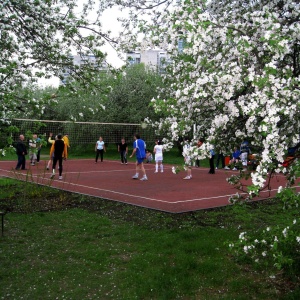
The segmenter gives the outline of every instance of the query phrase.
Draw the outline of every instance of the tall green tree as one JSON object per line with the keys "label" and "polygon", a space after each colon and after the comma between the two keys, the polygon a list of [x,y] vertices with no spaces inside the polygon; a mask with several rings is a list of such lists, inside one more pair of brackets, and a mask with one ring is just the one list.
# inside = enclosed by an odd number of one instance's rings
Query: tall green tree
{"label": "tall green tree", "polygon": [[[39,78],[55,76],[62,78],[63,70],[69,70],[70,78],[82,83],[87,89],[94,89],[92,83],[98,74],[99,67],[105,59],[105,54],[99,49],[106,43],[115,43],[109,36],[109,32],[103,31],[101,21],[101,10],[96,11],[94,1],[89,0],[82,2],[75,0],[6,0],[0,2],[0,36],[0,99],[1,103],[0,120],[8,120],[16,110],[24,111],[24,115],[27,111],[40,111],[45,103],[43,98],[28,102],[28,98],[18,92],[19,87],[24,87],[24,82],[35,81]],[[79,66],[73,63],[72,53],[83,55],[94,55],[97,61]],[[75,90],[76,86],[72,85],[73,81],[69,80],[70,87]],[[92,21],[90,12],[94,12],[95,17]]]}
{"label": "tall green tree", "polygon": [[90,90],[80,89],[79,83],[76,94],[73,94],[68,87],[62,87],[58,90],[49,89],[39,90],[35,91],[34,96],[38,98],[52,99],[57,104],[48,106],[38,115],[42,118],[60,120],[83,121],[122,123],[139,123],[146,118],[157,119],[158,118],[152,106],[150,106],[151,100],[158,96],[158,90],[162,88],[162,76],[153,70],[144,66],[143,63],[138,65],[128,66],[124,71],[117,74],[106,73],[102,73],[93,84],[102,87],[102,91],[97,92]]}
{"label": "tall green tree", "polygon": [[139,123],[146,118],[150,118],[154,119],[157,118],[153,108],[150,104],[152,99],[158,96],[158,90],[162,88],[162,77],[156,71],[146,67],[144,64],[129,66],[115,79],[113,79],[111,92],[108,94],[105,105],[106,107],[105,113],[107,122]]}

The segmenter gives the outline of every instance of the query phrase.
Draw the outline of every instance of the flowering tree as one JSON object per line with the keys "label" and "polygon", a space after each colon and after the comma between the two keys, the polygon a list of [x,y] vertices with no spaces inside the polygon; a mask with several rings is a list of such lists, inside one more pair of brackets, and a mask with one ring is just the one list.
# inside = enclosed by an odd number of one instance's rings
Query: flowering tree
{"label": "flowering tree", "polygon": [[[297,144],[299,140],[299,122],[300,22],[299,1],[294,0],[212,0],[208,1],[190,0],[174,1],[171,8],[172,1],[150,1],[136,0],[137,13],[131,12],[135,22],[143,33],[148,34],[152,39],[147,38],[138,44],[129,32],[123,35],[127,47],[155,45],[164,49],[168,49],[172,59],[162,92],[169,97],[161,96],[151,101],[155,110],[164,115],[159,122],[152,124],[166,135],[165,144],[180,140],[184,137],[205,138],[206,142],[199,149],[190,147],[189,154],[193,160],[207,156],[212,145],[217,145],[225,151],[229,151],[246,139],[255,147],[261,151],[262,159],[255,173],[251,174],[254,186],[250,192],[257,193],[263,186],[269,170],[280,171],[280,164],[283,160],[288,148]],[[267,229],[253,238],[246,232],[240,234],[239,242],[230,244],[230,249],[240,257],[245,255],[257,262],[265,261],[266,265],[283,269],[289,266],[296,269],[299,264],[299,229],[297,220],[293,220],[293,225],[283,228]],[[297,210],[300,202],[299,193],[294,193],[292,189],[280,189],[277,197],[283,201],[285,206]],[[141,20],[138,23],[138,16],[153,6],[156,10],[150,25]],[[300,165],[297,160],[287,176],[291,183],[299,174]],[[129,4],[129,0],[119,0],[118,3]],[[172,168],[176,174],[178,168]],[[238,184],[240,178],[234,178]],[[185,49],[178,47],[183,44]]]}
{"label": "flowering tree", "polygon": [[[256,172],[252,174],[252,180],[257,189],[263,187],[268,170],[278,168],[278,163],[283,161],[288,148],[295,145],[299,139],[299,122],[300,26],[300,5],[298,1],[284,0],[278,1],[274,0],[252,1],[243,0],[231,1],[202,1],[187,0],[164,15],[165,26],[161,25],[153,42],[159,45],[170,44],[169,48],[173,62],[170,66],[166,80],[169,84],[169,98],[153,99],[153,104],[157,112],[164,112],[165,116],[156,126],[167,132],[167,141],[173,141],[194,131],[194,137],[205,137],[209,144],[219,145],[224,151],[229,151],[246,139],[250,141],[252,146],[261,149],[262,158]],[[178,46],[180,41],[185,45],[182,52]],[[207,152],[208,147],[200,147],[203,149]]]}
{"label": "flowering tree", "polygon": [[[100,12],[94,13],[96,19],[90,21],[87,17],[94,8],[94,3],[90,0],[84,1],[84,4],[76,0],[5,0],[0,2],[0,32],[1,36],[0,47],[0,97],[1,105],[0,120],[4,121],[10,118],[12,113],[18,110],[25,111],[40,111],[44,109],[45,100],[34,99],[18,92],[19,88],[27,81],[35,81],[39,78],[55,76],[62,77],[63,70],[68,70],[72,78],[78,80],[89,89],[93,88],[90,83],[93,78],[97,76],[99,68],[105,58],[105,54],[98,49],[105,43],[115,43],[109,36],[109,32],[104,32],[101,27]],[[76,66],[73,62],[72,53],[84,55],[92,55],[96,56],[96,61],[92,63],[87,62],[84,66]],[[48,104],[50,99],[46,99]]]}

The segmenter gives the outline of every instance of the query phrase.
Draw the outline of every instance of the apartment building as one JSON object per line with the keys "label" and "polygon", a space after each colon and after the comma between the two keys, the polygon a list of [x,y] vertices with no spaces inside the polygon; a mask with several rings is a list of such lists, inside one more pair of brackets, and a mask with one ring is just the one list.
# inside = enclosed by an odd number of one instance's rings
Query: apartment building
{"label": "apartment building", "polygon": [[146,65],[160,73],[164,73],[167,66],[170,62],[169,56],[168,55],[166,51],[162,50],[147,50],[143,51],[138,51],[130,52],[126,53],[126,60],[130,65],[142,63]]}
{"label": "apartment building", "polygon": [[[72,56],[74,65],[79,66],[89,63],[93,64],[91,65],[96,65],[96,59],[94,55],[76,55]],[[63,78],[60,83],[62,85],[66,84],[67,81],[70,76],[71,70],[68,68],[67,68],[63,70],[62,73]],[[101,66],[99,66],[99,72],[103,72],[108,70],[108,66],[106,62],[103,62]]]}

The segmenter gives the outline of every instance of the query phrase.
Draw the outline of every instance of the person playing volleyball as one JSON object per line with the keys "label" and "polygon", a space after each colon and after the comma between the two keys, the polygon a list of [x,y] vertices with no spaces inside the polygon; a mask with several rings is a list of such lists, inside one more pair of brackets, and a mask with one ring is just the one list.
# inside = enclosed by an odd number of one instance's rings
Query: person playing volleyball
{"label": "person playing volleyball", "polygon": [[96,154],[95,163],[97,163],[97,162],[100,154],[100,159],[102,163],[103,161],[103,153],[106,152],[105,142],[103,140],[102,136],[100,136],[98,141],[96,142],[95,149]]}
{"label": "person playing volleyball", "polygon": [[135,153],[136,157],[136,174],[131,178],[133,179],[137,179],[139,178],[139,174],[140,170],[143,174],[143,176],[140,180],[144,181],[148,180],[144,166],[144,160],[146,157],[146,147],[145,142],[141,139],[139,134],[135,134],[134,136],[133,151],[130,157],[131,159]]}
{"label": "person playing volleyball", "polygon": [[67,147],[62,139],[62,135],[58,133],[57,138],[51,148],[52,153],[51,151],[50,157],[52,157],[53,154],[52,173],[52,174],[50,178],[53,179],[55,176],[55,168],[58,161],[59,164],[59,178],[60,180],[63,179],[62,176],[63,167],[62,163],[63,159],[66,159],[67,155]]}
{"label": "person playing volleyball", "polygon": [[154,149],[153,151],[155,155],[155,160],[156,164],[155,169],[155,173],[159,172],[158,171],[159,166],[160,167],[160,171],[163,172],[163,148],[162,144],[160,140],[156,140],[155,143]]}
{"label": "person playing volleyball", "polygon": [[118,145],[118,151],[120,154],[121,159],[121,163],[124,164],[124,163],[127,164],[128,145],[127,144],[125,141],[125,138],[122,138],[120,143]]}

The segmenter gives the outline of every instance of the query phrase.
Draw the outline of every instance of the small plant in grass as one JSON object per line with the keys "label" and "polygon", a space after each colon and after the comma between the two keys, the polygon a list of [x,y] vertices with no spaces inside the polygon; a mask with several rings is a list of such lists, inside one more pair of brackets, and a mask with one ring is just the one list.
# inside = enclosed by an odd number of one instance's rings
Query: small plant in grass
{"label": "small plant in grass", "polygon": [[280,187],[276,196],[276,198],[281,200],[283,203],[283,209],[288,209],[299,208],[300,204],[300,194],[296,192],[296,189],[294,188],[284,188]]}
{"label": "small plant in grass", "polygon": [[[299,213],[300,195],[293,186],[299,176],[300,165],[296,162],[289,170],[288,184],[286,188],[279,187],[275,200],[281,201],[284,210],[293,210],[295,217],[293,220],[286,220],[284,225],[268,226],[264,230],[260,230],[253,234],[246,232],[240,233],[238,241],[229,243],[229,247],[233,254],[239,259],[247,261],[252,261],[257,264],[269,267],[274,267],[281,271],[299,276],[300,274],[300,234]],[[233,176],[227,180],[240,190],[244,189],[240,182],[240,176]],[[231,197],[230,202],[234,204],[237,203],[242,203],[246,200],[239,193]],[[251,187],[247,187],[249,196],[245,196],[248,201],[255,192],[251,191]]]}
{"label": "small plant in grass", "polygon": [[292,224],[283,228],[279,226],[273,227],[275,228],[268,227],[261,232],[258,232],[254,237],[246,232],[240,232],[238,241],[234,243],[229,243],[229,250],[241,260],[251,260],[257,264],[270,267],[275,267],[279,270],[287,270],[290,268],[296,270],[300,263],[299,257],[300,251],[300,243],[299,226],[297,220],[295,219]]}
{"label": "small plant in grass", "polygon": [[[257,264],[269,267],[274,267],[284,272],[294,274],[297,276],[300,274],[299,270],[300,262],[300,228],[299,219],[295,218],[292,222],[285,225],[277,226],[269,226],[265,229],[252,234],[245,232],[240,233],[238,241],[229,243],[229,249],[239,260],[252,261]],[[298,214],[297,210],[299,206],[300,197],[293,188],[280,188],[276,196],[277,201],[282,201],[284,210],[291,209],[296,210],[294,214]],[[234,197],[232,197],[232,203],[244,203],[244,200],[238,194]]]}

